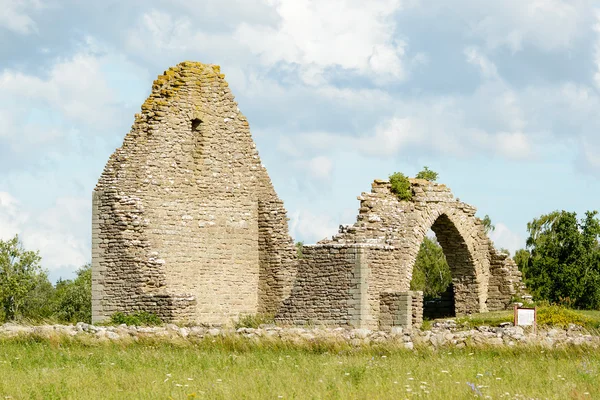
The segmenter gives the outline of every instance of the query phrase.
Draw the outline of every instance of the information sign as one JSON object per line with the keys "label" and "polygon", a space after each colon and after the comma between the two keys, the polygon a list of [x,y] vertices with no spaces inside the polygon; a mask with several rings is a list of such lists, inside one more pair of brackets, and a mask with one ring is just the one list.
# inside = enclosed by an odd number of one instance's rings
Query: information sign
{"label": "information sign", "polygon": [[536,308],[521,308],[515,305],[514,310],[514,326],[532,326],[535,333],[536,327],[537,317],[536,312]]}

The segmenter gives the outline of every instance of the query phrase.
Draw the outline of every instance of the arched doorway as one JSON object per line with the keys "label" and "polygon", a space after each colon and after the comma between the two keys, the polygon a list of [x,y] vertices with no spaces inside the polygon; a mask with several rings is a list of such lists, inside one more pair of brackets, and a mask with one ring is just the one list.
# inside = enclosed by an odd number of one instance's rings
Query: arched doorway
{"label": "arched doorway", "polygon": [[[482,264],[478,257],[475,236],[465,233],[470,231],[464,221],[458,220],[456,223],[445,213],[438,216],[432,224],[430,228],[435,237],[425,236],[413,264],[411,286],[411,290],[423,290],[424,294],[423,314],[425,318],[440,318],[475,313],[483,311],[481,281],[482,277],[478,277],[478,264]],[[426,282],[420,282],[420,287],[416,281],[422,278],[423,273],[427,274],[435,273],[440,275],[436,277],[427,276]],[[431,287],[423,287],[423,283]]]}

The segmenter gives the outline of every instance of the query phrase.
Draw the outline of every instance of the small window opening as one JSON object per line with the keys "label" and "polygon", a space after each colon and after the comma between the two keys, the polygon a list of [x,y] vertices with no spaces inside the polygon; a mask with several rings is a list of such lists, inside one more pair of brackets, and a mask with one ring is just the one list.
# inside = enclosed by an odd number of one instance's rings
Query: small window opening
{"label": "small window opening", "polygon": [[204,122],[200,119],[195,118],[191,122],[192,133],[191,138],[194,148],[193,156],[196,160],[197,163],[202,159],[203,155],[203,144],[204,139],[202,130],[204,129],[203,123]]}
{"label": "small window opening", "polygon": [[200,125],[202,124],[202,120],[198,119],[193,119],[192,122],[192,131],[200,131]]}

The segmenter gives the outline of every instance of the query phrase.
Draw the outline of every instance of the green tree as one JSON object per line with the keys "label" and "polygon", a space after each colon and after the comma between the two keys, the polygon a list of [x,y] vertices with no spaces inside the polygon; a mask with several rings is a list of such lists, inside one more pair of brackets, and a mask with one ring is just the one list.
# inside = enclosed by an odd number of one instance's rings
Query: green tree
{"label": "green tree", "polygon": [[413,272],[411,284],[411,290],[419,290],[424,292],[424,296],[430,298],[439,297],[448,287],[452,281],[451,272],[441,247],[435,239],[426,237],[422,243],[413,268]]}
{"label": "green tree", "polygon": [[19,316],[22,307],[28,294],[35,287],[38,277],[41,272],[41,268],[40,264],[41,258],[37,252],[29,251],[25,250],[17,235],[12,239],[5,241],[0,240],[0,305],[4,314],[4,319],[9,320],[13,320]]}
{"label": "green tree", "polygon": [[509,258],[510,256],[510,250],[509,250],[505,248],[501,248],[500,247],[499,252],[508,256]]}
{"label": "green tree", "polygon": [[300,259],[304,258],[303,251],[304,243],[303,241],[299,241],[295,243],[295,244],[297,256]]}
{"label": "green tree", "polygon": [[525,249],[520,249],[518,250],[517,250],[513,258],[513,259],[517,265],[519,270],[522,271],[525,267],[526,269],[531,255],[529,251]]}
{"label": "green tree", "polygon": [[438,173],[431,170],[426,166],[424,166],[424,169],[417,174],[416,177],[418,179],[424,179],[432,182],[436,181],[438,177]]}
{"label": "green tree", "polygon": [[486,214],[482,220],[482,221],[486,235],[493,231],[495,230],[495,226],[493,225],[490,217]]}
{"label": "green tree", "polygon": [[32,288],[25,297],[21,310],[21,315],[25,318],[38,321],[52,318],[54,313],[53,302],[55,294],[55,290],[53,285],[48,279],[46,272],[42,272],[34,277],[34,284]]}
{"label": "green tree", "polygon": [[91,264],[87,263],[77,271],[77,277],[73,280],[59,280],[56,285],[56,293],[54,303],[54,314],[60,321],[73,323],[80,322],[84,322],[91,323]]}
{"label": "green tree", "polygon": [[391,191],[397,195],[399,200],[412,200],[412,193],[411,186],[410,182],[406,176],[400,172],[395,172],[389,176],[389,180],[391,185]]}
{"label": "green tree", "polygon": [[525,261],[525,254],[520,255],[519,265],[521,264],[526,284],[536,298],[548,300],[553,303],[564,303],[573,305],[578,308],[592,308],[596,309],[600,307],[600,250],[598,241],[600,234],[600,224],[596,216],[598,212],[586,212],[586,217],[579,221],[575,212],[555,211],[532,220],[527,226],[529,234],[527,241],[527,247],[530,252],[529,258]]}

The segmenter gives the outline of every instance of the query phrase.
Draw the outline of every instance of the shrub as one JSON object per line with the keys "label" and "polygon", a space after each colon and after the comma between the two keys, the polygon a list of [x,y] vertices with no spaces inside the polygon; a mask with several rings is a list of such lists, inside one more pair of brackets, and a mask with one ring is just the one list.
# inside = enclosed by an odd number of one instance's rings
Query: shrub
{"label": "shrub", "polygon": [[24,300],[21,310],[21,318],[30,322],[46,321],[56,319],[54,313],[54,299],[56,292],[52,284],[48,279],[46,273],[42,272],[35,277],[35,285],[28,293]]}
{"label": "shrub", "polygon": [[425,166],[423,170],[419,172],[416,176],[417,179],[424,179],[432,182],[436,181],[438,177],[438,173],[431,170],[426,166]]}
{"label": "shrub", "polygon": [[297,257],[300,259],[304,258],[303,252],[303,248],[304,244],[302,241],[298,241],[295,245],[296,247]]}
{"label": "shrub", "polygon": [[389,176],[389,180],[391,185],[391,192],[397,195],[399,200],[412,200],[412,192],[410,183],[407,177],[403,174],[399,172],[395,172]]}
{"label": "shrub", "polygon": [[16,235],[12,239],[5,241],[0,240],[0,306],[3,310],[2,315],[3,319],[9,320],[13,320],[22,316],[22,308],[28,295],[36,286],[39,280],[38,277],[42,272],[40,264],[41,258],[37,252],[25,250],[17,234]]}
{"label": "shrub", "polygon": [[570,324],[574,324],[582,326],[592,326],[594,321],[590,318],[575,311],[557,305],[554,305],[547,307],[537,309],[537,324],[541,326],[550,326],[554,327],[567,328]]}
{"label": "shrub", "polygon": [[143,311],[130,314],[126,314],[119,312],[115,313],[111,315],[111,319],[109,324],[114,325],[118,325],[125,324],[129,326],[155,326],[160,325],[164,322],[156,315],[148,312]]}
{"label": "shrub", "polygon": [[269,314],[262,314],[258,314],[241,316],[234,324],[236,329],[241,328],[258,328],[264,324],[270,324],[274,323],[274,316]]}
{"label": "shrub", "polygon": [[77,277],[73,280],[59,280],[56,285],[54,304],[55,314],[59,321],[73,323],[82,322],[91,323],[91,287],[92,277],[91,264],[86,264],[77,271]]}

